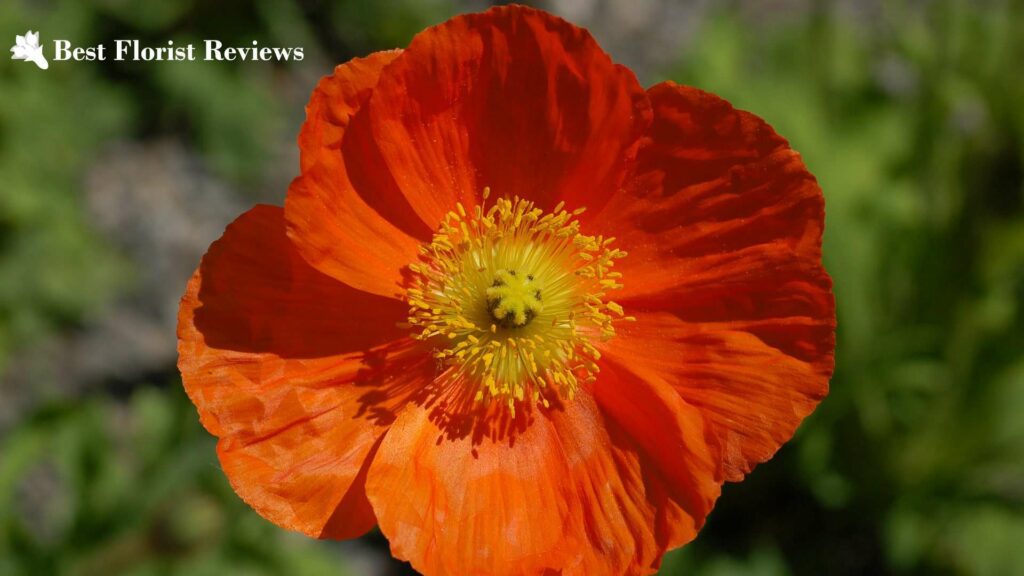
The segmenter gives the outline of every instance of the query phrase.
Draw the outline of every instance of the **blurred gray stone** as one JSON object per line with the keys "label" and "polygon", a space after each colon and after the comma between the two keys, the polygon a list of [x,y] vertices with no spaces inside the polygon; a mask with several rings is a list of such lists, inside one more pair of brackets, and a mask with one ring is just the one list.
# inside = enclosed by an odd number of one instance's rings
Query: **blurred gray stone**
{"label": "blurred gray stone", "polygon": [[11,400],[0,407],[0,430],[43,397],[75,396],[91,386],[110,381],[131,382],[143,376],[171,369],[176,361],[176,320],[178,303],[190,276],[209,244],[221,235],[225,226],[247,208],[247,203],[205,169],[200,161],[175,140],[144,143],[118,143],[107,150],[90,170],[86,179],[84,203],[90,223],[133,264],[133,282],[122,296],[96,312],[79,328],[50,338],[16,355],[2,380],[3,396]]}
{"label": "blurred gray stone", "polygon": [[551,0],[545,4],[551,11],[576,24],[587,28],[613,60],[632,69],[642,84],[647,86],[661,79],[669,68],[678,61],[689,42],[693,40],[703,16],[710,5],[709,0]]}

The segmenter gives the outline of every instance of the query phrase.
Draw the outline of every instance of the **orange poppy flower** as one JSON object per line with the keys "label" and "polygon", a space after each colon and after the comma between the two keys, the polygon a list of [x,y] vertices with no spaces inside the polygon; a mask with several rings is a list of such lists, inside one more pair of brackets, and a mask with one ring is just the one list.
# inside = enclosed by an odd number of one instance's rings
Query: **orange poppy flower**
{"label": "orange poppy flower", "polygon": [[231,224],[202,260],[181,301],[179,329],[179,370],[204,426],[218,438],[218,457],[235,491],[267,520],[318,538],[353,538],[379,525],[394,553],[427,575],[646,574],[656,570],[665,551],[694,539],[726,481],[736,481],[775,453],[826,394],[833,363],[834,308],[830,280],[822,266],[823,195],[796,152],[762,120],[708,93],[666,82],[644,91],[629,70],[613,63],[587,32],[546,13],[520,6],[459,17],[420,33],[404,51],[381,52],[340,66],[314,90],[299,139],[302,166],[282,208],[258,205]]}

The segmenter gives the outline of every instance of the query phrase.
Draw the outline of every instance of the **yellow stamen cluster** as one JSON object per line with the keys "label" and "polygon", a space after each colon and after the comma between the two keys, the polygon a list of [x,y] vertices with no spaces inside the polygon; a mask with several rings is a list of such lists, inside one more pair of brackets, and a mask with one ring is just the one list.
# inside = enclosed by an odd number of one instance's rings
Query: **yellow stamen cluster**
{"label": "yellow stamen cluster", "polygon": [[561,202],[548,214],[529,201],[518,198],[499,198],[488,208],[486,204],[490,190],[484,189],[482,204],[469,211],[461,204],[445,216],[431,242],[421,247],[421,259],[409,266],[414,276],[407,293],[410,307],[409,322],[418,333],[414,337],[435,344],[434,355],[443,366],[442,379],[471,387],[477,401],[499,400],[515,410],[515,402],[530,399],[549,406],[548,395],[554,390],[570,400],[581,384],[595,380],[600,356],[592,341],[597,338],[608,339],[615,335],[614,321],[628,318],[619,304],[606,299],[608,291],[621,288],[621,274],[612,270],[615,261],[627,254],[610,246],[615,239],[583,235],[577,218],[584,209],[567,212]]}

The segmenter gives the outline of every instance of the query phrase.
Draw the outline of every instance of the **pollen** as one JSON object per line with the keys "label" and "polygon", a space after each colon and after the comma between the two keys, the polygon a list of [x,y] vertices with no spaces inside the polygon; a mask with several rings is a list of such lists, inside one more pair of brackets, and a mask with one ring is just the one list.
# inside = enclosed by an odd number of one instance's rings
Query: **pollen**
{"label": "pollen", "polygon": [[484,189],[481,203],[469,211],[462,203],[444,217],[431,241],[420,248],[420,258],[409,267],[413,275],[406,295],[410,309],[408,320],[417,339],[430,343],[442,370],[438,378],[468,390],[479,402],[500,402],[514,411],[517,403],[534,402],[547,406],[554,397],[571,400],[579,388],[596,379],[600,355],[594,343],[615,337],[615,322],[629,321],[622,306],[608,298],[609,293],[622,287],[622,275],[612,268],[626,253],[611,246],[615,239],[582,234],[578,220],[583,208],[568,212],[561,202],[547,213],[532,202],[518,197],[497,199],[489,206],[490,189]]}

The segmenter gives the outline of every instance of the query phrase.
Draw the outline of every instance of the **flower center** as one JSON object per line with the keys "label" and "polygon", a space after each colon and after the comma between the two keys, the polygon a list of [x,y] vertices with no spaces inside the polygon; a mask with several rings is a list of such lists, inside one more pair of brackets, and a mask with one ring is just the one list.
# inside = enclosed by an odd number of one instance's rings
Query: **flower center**
{"label": "flower center", "polygon": [[531,400],[547,406],[552,393],[571,399],[580,386],[597,378],[599,353],[592,342],[615,336],[614,322],[627,319],[621,306],[606,298],[609,291],[621,288],[621,274],[612,270],[616,261],[627,254],[610,246],[615,239],[583,235],[576,217],[584,211],[566,212],[561,203],[549,214],[520,198],[499,198],[488,208],[489,189],[484,189],[482,204],[469,213],[462,204],[446,215],[430,243],[421,246],[421,258],[409,266],[413,274],[407,296],[410,307],[409,322],[416,331],[415,338],[434,344],[434,356],[443,368],[439,379],[469,388],[477,401],[501,401],[514,411],[516,402]]}
{"label": "flower center", "polygon": [[500,269],[496,272],[492,286],[486,289],[488,310],[497,324],[503,328],[522,327],[531,322],[542,309],[541,292],[537,286],[533,275],[517,275],[515,270]]}

